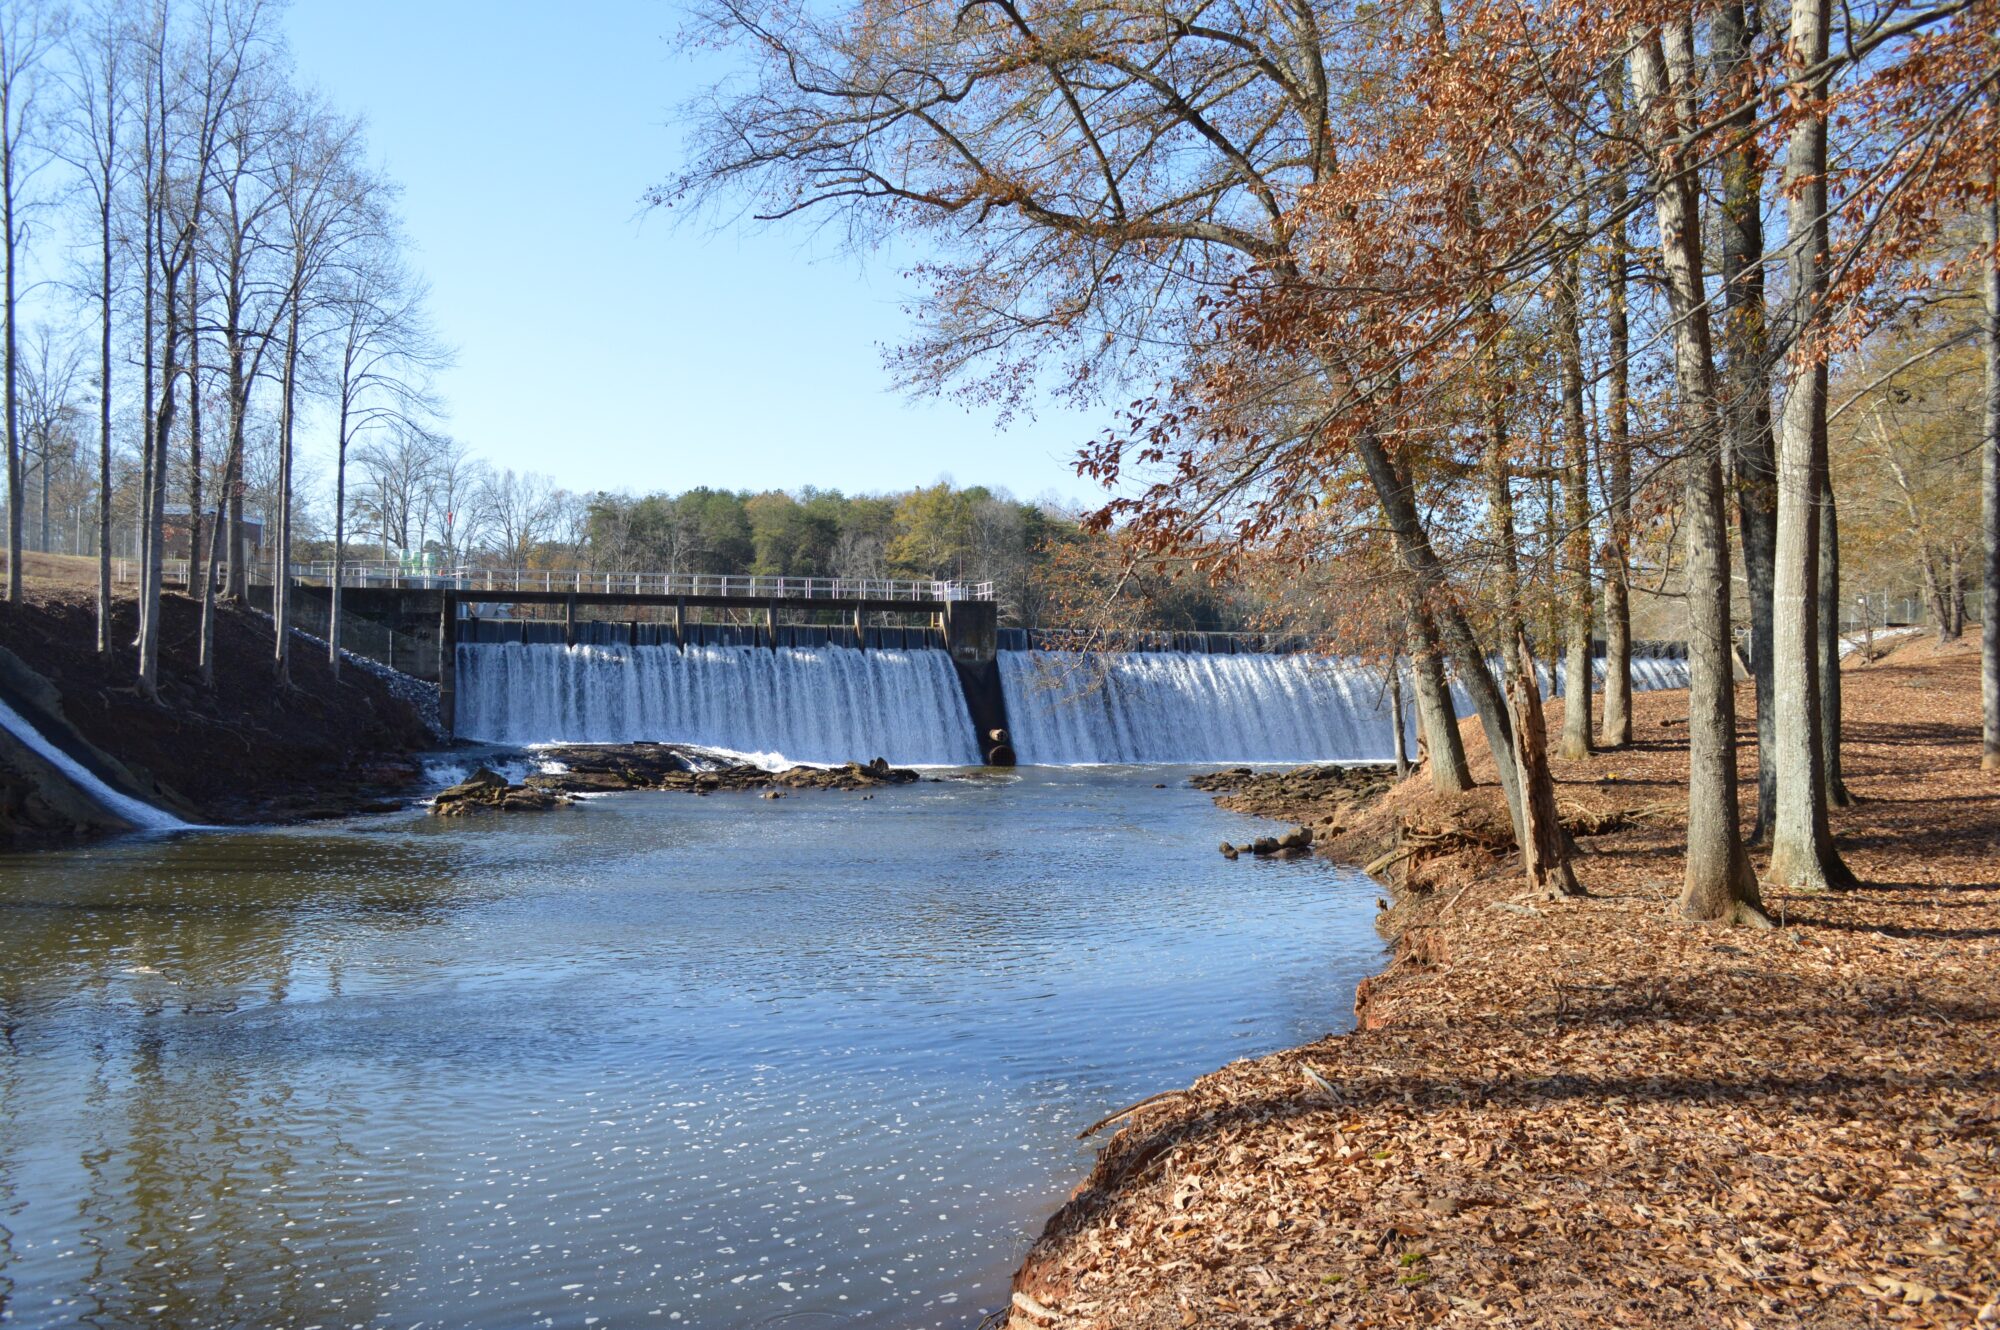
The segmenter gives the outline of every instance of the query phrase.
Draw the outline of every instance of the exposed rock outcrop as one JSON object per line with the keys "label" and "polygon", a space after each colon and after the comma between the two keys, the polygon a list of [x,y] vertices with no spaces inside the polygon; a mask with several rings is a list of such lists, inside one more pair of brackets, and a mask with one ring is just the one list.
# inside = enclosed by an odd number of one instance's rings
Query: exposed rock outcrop
{"label": "exposed rock outcrop", "polygon": [[859,790],[914,782],[920,778],[915,771],[893,767],[880,756],[867,763],[851,762],[839,767],[795,766],[775,772],[687,745],[657,743],[634,743],[613,745],[563,746],[543,750],[541,756],[558,770],[526,778],[530,788],[573,794],[639,790],[678,790],[702,795],[728,790],[816,789]]}
{"label": "exposed rock outcrop", "polygon": [[487,811],[542,811],[574,803],[573,799],[568,793],[507,782],[506,778],[482,766],[466,780],[439,793],[431,805],[433,816],[458,816]]}

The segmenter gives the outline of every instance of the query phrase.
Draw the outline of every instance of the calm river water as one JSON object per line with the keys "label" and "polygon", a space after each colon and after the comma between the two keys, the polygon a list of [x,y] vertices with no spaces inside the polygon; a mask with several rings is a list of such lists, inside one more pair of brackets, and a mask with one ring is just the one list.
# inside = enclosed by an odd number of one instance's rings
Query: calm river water
{"label": "calm river water", "polygon": [[1322,861],[1226,863],[1213,847],[1261,825],[1217,810],[1176,771],[1095,768],[783,798],[625,794],[542,815],[448,823],[413,815],[286,831],[210,834],[0,860],[0,1321],[12,1326],[306,1327],[767,1325],[968,1326],[1002,1302],[1017,1256],[1091,1161],[1074,1133],[1104,1113],[1221,1064],[1349,1026],[1354,982],[1379,964],[1371,883]]}

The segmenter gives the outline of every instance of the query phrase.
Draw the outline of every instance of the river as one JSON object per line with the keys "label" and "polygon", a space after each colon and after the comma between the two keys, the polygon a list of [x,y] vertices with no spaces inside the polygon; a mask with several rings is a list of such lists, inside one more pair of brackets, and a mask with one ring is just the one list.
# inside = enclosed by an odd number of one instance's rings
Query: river
{"label": "river", "polygon": [[1225,862],[1214,845],[1264,830],[1186,787],[1183,769],[1094,767],[939,780],[862,795],[613,795],[545,814],[445,822],[416,813],[299,829],[187,835],[0,859],[0,1318],[21,1327],[784,1325],[969,1326],[1006,1300],[1008,1276],[1036,1230],[1090,1166],[1076,1132],[1109,1110],[1233,1060],[1349,1027],[1354,983],[1381,963],[1371,882],[1323,860]]}

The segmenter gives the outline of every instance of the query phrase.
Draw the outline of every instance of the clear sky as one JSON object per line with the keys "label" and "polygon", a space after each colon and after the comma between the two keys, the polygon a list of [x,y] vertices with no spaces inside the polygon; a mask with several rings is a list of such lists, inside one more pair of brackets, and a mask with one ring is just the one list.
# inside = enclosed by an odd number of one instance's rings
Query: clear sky
{"label": "clear sky", "polygon": [[999,433],[990,415],[947,401],[911,401],[891,390],[879,348],[901,337],[903,280],[891,255],[861,261],[798,229],[693,227],[641,209],[642,192],[671,176],[680,150],[674,110],[715,66],[697,66],[674,50],[681,10],[658,0],[444,2],[437,0],[297,0],[288,20],[301,75],[347,112],[366,116],[372,150],[399,183],[416,265],[432,282],[434,318],[459,359],[442,383],[453,431],[493,464],[546,472],[571,489],[795,488],[808,484],[859,492],[903,488],[949,476],[961,484],[1001,485],[1030,500],[1052,490],[1071,503],[1097,496],[1068,464],[1077,446],[1099,432],[1097,419],[1052,409]]}

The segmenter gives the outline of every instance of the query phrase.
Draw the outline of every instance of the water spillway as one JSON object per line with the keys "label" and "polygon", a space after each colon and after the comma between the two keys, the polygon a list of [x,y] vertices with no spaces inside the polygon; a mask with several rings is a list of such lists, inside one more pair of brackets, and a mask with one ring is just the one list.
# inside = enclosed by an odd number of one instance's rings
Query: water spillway
{"label": "water spillway", "polygon": [[[940,649],[862,650],[842,646],[598,645],[479,643],[457,648],[457,730],[464,736],[502,743],[666,741],[698,744],[801,762],[834,763],[882,756],[903,765],[977,765],[981,757],[963,690],[949,655]],[[1312,654],[1001,651],[997,668],[1014,750],[1022,764],[1387,761],[1394,753],[1385,674],[1374,664]],[[1685,687],[1686,661],[1640,656],[1632,664],[1637,689]],[[1406,686],[1404,725],[1412,752],[1417,738],[1414,703]],[[1471,711],[1462,691],[1453,689],[1459,713]]]}
{"label": "water spillway", "polygon": [[[1214,655],[1183,652],[1086,653],[1030,651],[1000,653],[1001,678],[1017,754],[1023,764],[1277,762],[1386,760],[1393,755],[1393,734],[1383,672],[1361,664],[1326,656],[1259,654]],[[1406,732],[1415,746],[1414,714],[1406,716]]]}
{"label": "water spillway", "polygon": [[140,831],[163,832],[186,830],[189,825],[166,811],[119,791],[43,734],[25,717],[4,701],[0,699],[0,727],[46,762],[93,801],[119,819]]}
{"label": "water spillway", "polygon": [[949,656],[940,650],[857,650],[849,647],[627,646],[510,643],[461,645],[457,653],[457,730],[464,736],[502,743],[667,741],[689,743],[810,763],[835,763],[881,757],[903,765],[977,765],[980,759],[966,705]]}
{"label": "water spillway", "polygon": [[[1385,672],[1377,665],[1313,654],[1212,654],[1180,652],[1083,653],[1027,651],[999,653],[1000,670],[1016,753],[1023,764],[1387,761],[1393,759],[1393,729]],[[1633,660],[1633,684],[1639,690],[1686,687],[1685,659],[1641,656]],[[1403,723],[1410,752],[1417,748],[1414,697],[1406,680]],[[1459,716],[1470,715],[1470,701],[1455,683],[1451,689]],[[1559,696],[1563,671],[1557,666],[1551,691]],[[1550,672],[1544,667],[1542,683],[1550,690]]]}

